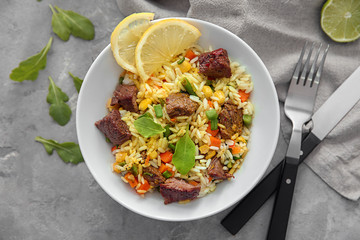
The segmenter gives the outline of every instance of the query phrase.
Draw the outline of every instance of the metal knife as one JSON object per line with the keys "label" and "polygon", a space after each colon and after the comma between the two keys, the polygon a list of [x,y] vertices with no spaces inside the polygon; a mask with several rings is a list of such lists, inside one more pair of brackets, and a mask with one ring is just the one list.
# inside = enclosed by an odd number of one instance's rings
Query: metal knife
{"label": "metal knife", "polygon": [[[312,116],[312,129],[308,135],[302,141],[302,154],[299,161],[302,162],[312,151],[316,147],[353,107],[360,99],[360,94],[353,89],[360,89],[360,65],[336,90]],[[231,234],[235,235],[278,188],[283,163],[283,159],[261,182],[257,184],[255,188],[235,206],[235,208],[220,222]],[[332,110],[341,102],[341,108],[337,108],[336,112]]]}

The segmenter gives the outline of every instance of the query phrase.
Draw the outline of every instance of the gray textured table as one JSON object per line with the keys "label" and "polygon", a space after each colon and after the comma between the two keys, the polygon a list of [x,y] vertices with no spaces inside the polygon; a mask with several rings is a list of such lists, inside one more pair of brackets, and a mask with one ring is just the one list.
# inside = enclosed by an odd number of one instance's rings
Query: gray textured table
{"label": "gray textured table", "polygon": [[[229,210],[201,220],[177,223],[152,220],[131,212],[114,201],[96,183],[84,163],[75,166],[65,163],[55,154],[48,156],[42,145],[33,141],[36,136],[54,139],[60,142],[77,141],[75,129],[75,110],[78,95],[68,74],[69,70],[75,75],[83,78],[94,59],[109,42],[110,34],[122,17],[114,1],[87,0],[65,1],[44,0],[40,2],[33,0],[1,0],[0,5],[0,25],[2,30],[0,36],[0,75],[1,79],[0,100],[0,239],[148,239],[240,239],[244,240],[265,239],[273,201],[268,202],[235,237],[230,235],[219,223]],[[360,213],[359,202],[351,202],[339,196],[322,181],[304,164],[300,169],[288,232],[288,239],[302,239],[351,240],[360,239]],[[88,17],[95,25],[96,37],[91,42],[72,37],[67,43],[62,41],[51,32],[51,13],[48,3],[56,4],[65,9],[71,9]],[[41,50],[52,35],[55,39],[48,55],[47,69],[41,71],[37,80],[18,83],[11,81],[8,76],[11,71],[21,61]],[[48,76],[52,76],[55,81],[70,98],[70,105],[73,111],[71,120],[64,128],[58,125],[48,115],[49,106],[46,100],[48,89]],[[273,163],[278,162],[284,155],[287,147],[281,135]]]}

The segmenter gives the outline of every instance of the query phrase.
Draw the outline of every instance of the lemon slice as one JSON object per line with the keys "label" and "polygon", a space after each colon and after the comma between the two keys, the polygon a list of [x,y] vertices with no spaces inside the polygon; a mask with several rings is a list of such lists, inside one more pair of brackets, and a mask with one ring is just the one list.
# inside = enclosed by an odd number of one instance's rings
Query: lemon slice
{"label": "lemon slice", "polygon": [[114,30],[111,35],[111,48],[115,59],[120,66],[126,70],[137,73],[135,65],[135,49],[139,40],[143,34],[151,25],[150,21],[154,18],[154,13],[136,13],[127,17],[120,22]]}
{"label": "lemon slice", "polygon": [[360,37],[360,0],[328,0],[323,6],[321,13],[321,26],[324,32],[332,39],[337,42],[348,42],[356,40]]}
{"label": "lemon slice", "polygon": [[152,73],[156,72],[165,63],[170,62],[175,56],[181,53],[195,43],[201,35],[200,31],[192,25],[182,20],[176,19],[166,19],[158,22],[149,27],[145,32],[139,41],[135,51],[135,57],[136,67],[141,78],[144,81],[148,79]]}

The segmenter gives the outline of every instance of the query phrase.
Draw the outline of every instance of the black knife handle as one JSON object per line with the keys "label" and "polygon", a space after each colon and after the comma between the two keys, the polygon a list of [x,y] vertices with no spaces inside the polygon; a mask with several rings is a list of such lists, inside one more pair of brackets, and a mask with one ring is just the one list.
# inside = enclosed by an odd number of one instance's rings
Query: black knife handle
{"label": "black knife handle", "polygon": [[276,197],[273,210],[268,232],[267,240],[285,240],[288,223],[292,202],[295,185],[298,168],[299,163],[298,159],[295,159],[287,157],[284,164],[283,170],[279,187]]}
{"label": "black knife handle", "polygon": [[[221,222],[221,223],[231,234],[235,235],[258,210],[276,190],[278,186],[279,181],[284,160],[282,160],[262,181],[257,184],[254,189],[237,204],[233,209]],[[301,163],[308,155],[321,141],[320,139],[310,132],[302,142],[302,149],[303,153],[300,159]]]}

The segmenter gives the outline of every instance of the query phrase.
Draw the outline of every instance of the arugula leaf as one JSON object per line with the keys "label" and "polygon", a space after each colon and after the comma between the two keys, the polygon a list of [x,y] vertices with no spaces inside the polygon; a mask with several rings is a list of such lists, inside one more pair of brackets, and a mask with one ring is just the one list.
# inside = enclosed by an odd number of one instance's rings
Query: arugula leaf
{"label": "arugula leaf", "polygon": [[84,161],[78,144],[71,142],[58,143],[57,141],[49,139],[45,139],[39,136],[38,136],[34,139],[38,142],[42,143],[46,151],[49,155],[52,155],[53,151],[56,150],[59,156],[64,162],[68,163],[77,164]]}
{"label": "arugula leaf", "polygon": [[134,125],[136,129],[140,134],[146,138],[159,134],[165,131],[165,130],[160,124],[156,123],[149,117],[139,117],[138,119],[134,121]]}
{"label": "arugula leaf", "polygon": [[49,82],[50,80],[49,88],[49,92],[47,96],[47,102],[52,105],[50,105],[49,111],[49,115],[58,123],[62,126],[63,126],[69,122],[72,112],[70,108],[66,103],[69,99],[67,95],[57,86],[55,84],[52,78],[49,75]]}
{"label": "arugula leaf", "polygon": [[179,139],[179,140],[176,144],[175,151],[173,155],[172,162],[178,171],[183,175],[187,174],[190,170],[195,164],[195,158],[196,150],[194,142],[191,139],[188,133],[188,131],[186,131],[185,135]]}
{"label": "arugula leaf", "polygon": [[81,87],[83,82],[83,80],[75,76],[70,72],[69,73],[69,74],[73,79],[74,84],[77,91],[79,93]]}
{"label": "arugula leaf", "polygon": [[55,9],[59,12],[58,13],[53,9],[51,5],[50,6],[53,13],[52,24],[53,30],[62,40],[66,41],[69,39],[69,35],[72,34],[73,36],[81,38],[87,40],[93,40],[95,33],[94,26],[91,21],[87,18],[73,11],[67,10],[62,9],[55,5]]}
{"label": "arugula leaf", "polygon": [[49,6],[53,14],[51,23],[53,30],[53,32],[59,36],[63,41],[67,41],[69,38],[71,33],[71,29],[69,25],[65,19],[63,15],[55,11],[55,10],[50,3]]}
{"label": "arugula leaf", "polygon": [[17,68],[13,69],[9,77],[10,77],[11,80],[21,82],[25,80],[32,80],[32,81],[36,80],[38,76],[38,72],[46,67],[46,64],[47,54],[51,47],[52,41],[52,37],[51,37],[48,42],[46,46],[38,53],[21,62]]}

